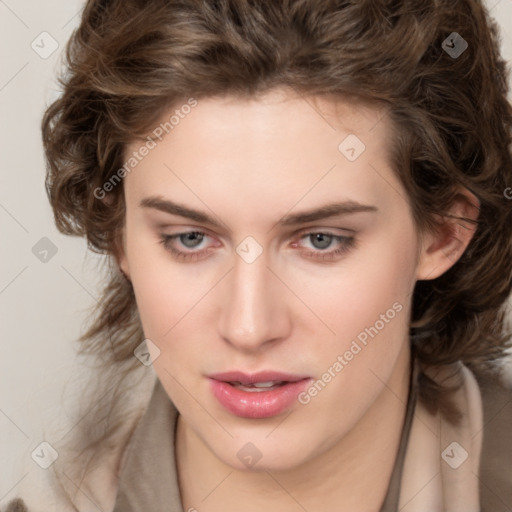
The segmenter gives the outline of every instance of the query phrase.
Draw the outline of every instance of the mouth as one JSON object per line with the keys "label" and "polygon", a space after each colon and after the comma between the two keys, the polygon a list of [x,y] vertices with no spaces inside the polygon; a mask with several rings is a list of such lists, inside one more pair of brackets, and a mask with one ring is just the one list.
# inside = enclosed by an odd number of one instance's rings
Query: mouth
{"label": "mouth", "polygon": [[297,397],[306,387],[312,379],[310,376],[287,374],[281,372],[267,371],[251,374],[235,371],[209,375],[211,392],[221,405],[230,413],[236,416],[253,419],[277,416],[291,408]]}

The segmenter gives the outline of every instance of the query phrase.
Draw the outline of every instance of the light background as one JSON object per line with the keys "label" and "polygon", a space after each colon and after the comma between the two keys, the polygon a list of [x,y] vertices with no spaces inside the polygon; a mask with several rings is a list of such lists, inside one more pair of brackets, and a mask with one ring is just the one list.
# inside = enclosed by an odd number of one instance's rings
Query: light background
{"label": "light background", "polygon": [[[86,310],[94,303],[99,290],[97,264],[102,258],[88,251],[83,240],[66,237],[57,232],[44,188],[44,163],[41,140],[40,123],[44,109],[57,95],[55,75],[59,68],[61,51],[74,28],[78,25],[83,0],[0,0],[0,61],[1,169],[0,178],[0,219],[2,247],[0,273],[1,354],[0,359],[0,459],[2,466],[0,481],[0,503],[14,497],[22,480],[32,471],[42,471],[30,458],[30,454],[43,440],[43,428],[67,422],[67,408],[63,393],[64,385],[73,386],[85,370],[76,362],[75,341],[81,332]],[[502,51],[505,58],[512,63],[512,0],[491,0],[486,3],[501,27]],[[58,250],[45,264],[31,250],[44,237],[48,237]],[[30,46],[39,44],[39,53],[51,49],[49,36],[40,36],[47,31],[60,45],[49,58],[43,58]]]}

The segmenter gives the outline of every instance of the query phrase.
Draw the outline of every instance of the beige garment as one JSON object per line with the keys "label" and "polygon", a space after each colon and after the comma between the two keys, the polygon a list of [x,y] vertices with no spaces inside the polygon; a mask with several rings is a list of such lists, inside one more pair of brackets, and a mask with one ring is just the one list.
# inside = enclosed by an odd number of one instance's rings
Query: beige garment
{"label": "beige garment", "polygon": [[[458,429],[428,413],[421,401],[417,401],[417,362],[412,369],[408,407],[399,449],[385,502],[379,512],[508,512],[512,512],[512,390],[505,388],[495,377],[474,375],[464,365],[437,373],[436,380],[446,380],[450,375],[464,379],[456,398],[465,417]],[[116,498],[114,507],[102,504],[103,512],[184,512],[180,499],[174,451],[174,437],[178,413],[157,379],[147,408],[132,436],[123,457],[118,488],[110,490]],[[51,508],[30,503],[28,510],[32,512],[65,511],[69,508]],[[12,500],[2,512],[26,512],[26,508]],[[84,502],[81,512],[98,509]]]}

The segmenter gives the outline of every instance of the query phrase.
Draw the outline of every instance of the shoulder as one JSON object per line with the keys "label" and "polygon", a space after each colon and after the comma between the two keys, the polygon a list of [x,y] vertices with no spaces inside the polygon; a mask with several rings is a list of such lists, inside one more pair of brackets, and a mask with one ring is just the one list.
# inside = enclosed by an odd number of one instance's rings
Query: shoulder
{"label": "shoulder", "polygon": [[25,503],[21,498],[17,497],[17,498],[13,499],[7,503],[5,507],[0,508],[0,512],[30,512]]}
{"label": "shoulder", "polygon": [[480,372],[474,371],[481,392],[483,411],[483,438],[480,465],[480,491],[482,506],[482,512],[508,512],[512,506],[512,382],[503,378],[503,373]]}
{"label": "shoulder", "polygon": [[[145,425],[150,429],[155,418],[159,420],[159,415],[164,413],[162,406],[165,398],[171,403],[157,379],[148,379],[139,393],[126,410],[127,418],[125,423],[129,425],[120,436],[114,438],[107,453],[102,457],[100,462],[88,470],[87,475],[80,480],[73,477],[70,481],[70,492],[73,492],[72,500],[63,490],[54,477],[54,472],[33,467],[30,457],[22,456],[22,460],[30,460],[22,465],[22,473],[26,473],[14,490],[0,500],[0,512],[71,512],[79,510],[83,512],[95,512],[99,510],[97,503],[101,504],[101,509],[106,511],[111,509],[115,501],[119,473],[122,461],[128,447],[132,446],[136,440],[134,435]],[[66,470],[68,478],[67,466],[56,467],[57,472]],[[84,466],[78,464],[72,469],[78,471]],[[77,488],[85,492],[74,494]],[[57,463],[64,459],[62,453]],[[65,461],[71,460],[69,454]],[[79,482],[79,486],[72,483]]]}
{"label": "shoulder", "polygon": [[[56,510],[60,512],[71,512],[70,508],[65,504],[53,484],[53,480],[50,471],[32,467],[27,463],[22,466],[22,470],[25,474],[12,491],[8,493],[9,497],[5,496],[5,499],[0,500],[0,512],[46,512]],[[23,457],[25,460],[29,457]]]}

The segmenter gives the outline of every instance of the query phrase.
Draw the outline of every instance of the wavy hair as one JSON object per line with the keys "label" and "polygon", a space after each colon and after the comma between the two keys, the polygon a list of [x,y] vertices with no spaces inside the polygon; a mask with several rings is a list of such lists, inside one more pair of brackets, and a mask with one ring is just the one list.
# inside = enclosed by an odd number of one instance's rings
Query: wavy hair
{"label": "wavy hair", "polygon": [[[89,0],[65,50],[65,71],[59,78],[63,94],[45,110],[42,132],[47,165],[46,187],[58,228],[62,233],[86,237],[90,249],[105,255],[108,265],[105,289],[85,334],[80,338],[80,353],[94,356],[103,370],[102,389],[113,390],[100,400],[97,385],[89,396],[95,412],[76,430],[73,443],[85,452],[101,453],[114,439],[127,441],[142,407],[128,421],[120,400],[129,377],[141,369],[133,351],[144,339],[131,284],[121,273],[116,262],[125,211],[122,181],[101,199],[96,192],[121,169],[126,144],[145,137],[163,111],[187,99],[227,95],[252,97],[276,87],[289,87],[301,94],[355,98],[363,104],[382,106],[393,128],[391,162],[409,197],[415,223],[419,230],[436,230],[437,219],[446,215],[461,186],[473,193],[481,203],[475,234],[460,260],[439,279],[417,282],[412,299],[411,342],[423,368],[462,362],[473,368],[487,367],[505,355],[511,333],[506,328],[505,304],[512,287],[512,203],[505,192],[512,184],[511,130],[512,108],[507,98],[507,67],[499,51],[499,31],[480,0]],[[450,411],[432,380],[423,373],[420,394],[429,408]],[[445,50],[455,31],[467,42],[467,49],[455,57]]]}

